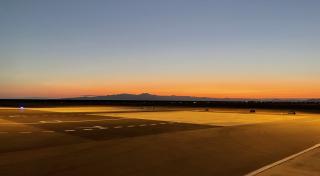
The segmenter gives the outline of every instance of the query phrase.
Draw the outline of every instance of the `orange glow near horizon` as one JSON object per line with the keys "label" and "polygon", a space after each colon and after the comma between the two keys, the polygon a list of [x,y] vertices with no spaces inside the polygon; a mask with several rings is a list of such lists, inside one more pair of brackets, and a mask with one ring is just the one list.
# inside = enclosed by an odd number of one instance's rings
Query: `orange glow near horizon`
{"label": "orange glow near horizon", "polygon": [[132,94],[149,93],[159,95],[195,96],[200,97],[225,98],[320,98],[320,85],[303,82],[271,82],[266,82],[262,83],[258,82],[242,83],[206,83],[202,82],[188,83],[163,83],[140,83],[135,84],[131,83],[125,83],[114,85],[84,84],[62,84],[56,85],[57,84],[44,85],[13,85],[5,87],[6,92],[1,92],[0,96],[13,98],[34,97],[59,98],[89,95],[97,96],[102,95],[128,93]]}

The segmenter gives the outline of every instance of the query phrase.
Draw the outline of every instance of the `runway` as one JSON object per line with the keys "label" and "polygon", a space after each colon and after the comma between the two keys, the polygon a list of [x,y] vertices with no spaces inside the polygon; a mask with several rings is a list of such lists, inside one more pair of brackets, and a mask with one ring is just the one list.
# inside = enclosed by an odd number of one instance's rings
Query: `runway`
{"label": "runway", "polygon": [[[230,126],[225,126],[178,122],[167,120],[154,120],[139,118],[125,117],[128,111],[118,113],[126,113],[115,117],[113,110],[109,117],[104,111],[101,116],[96,112],[56,112],[38,110],[0,109],[0,175],[117,175],[231,175],[243,175],[298,152],[318,143],[320,139],[320,122],[317,115],[313,116],[306,114],[304,118],[288,120]],[[131,112],[137,114],[137,109]]]}

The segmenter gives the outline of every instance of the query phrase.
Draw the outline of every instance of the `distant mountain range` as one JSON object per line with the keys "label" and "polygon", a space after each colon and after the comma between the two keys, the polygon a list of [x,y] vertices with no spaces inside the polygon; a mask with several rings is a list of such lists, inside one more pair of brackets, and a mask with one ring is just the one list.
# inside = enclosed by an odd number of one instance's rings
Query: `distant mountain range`
{"label": "distant mountain range", "polygon": [[66,99],[79,100],[128,100],[147,101],[213,101],[218,99],[212,98],[202,97],[182,96],[177,96],[173,95],[169,96],[165,96],[155,95],[147,93],[137,94],[125,94],[127,93],[123,94],[106,95],[102,96],[85,96],[72,98],[68,98]]}
{"label": "distant mountain range", "polygon": [[128,94],[123,94],[106,95],[102,96],[85,96],[70,98],[65,98],[63,99],[70,100],[125,100],[146,101],[267,101],[282,102],[280,101],[286,102],[290,101],[297,102],[305,101],[312,102],[320,102],[320,99],[254,99],[234,98],[215,98],[203,97],[183,96],[174,96],[176,95],[167,96],[155,95],[147,93],[137,94]]}

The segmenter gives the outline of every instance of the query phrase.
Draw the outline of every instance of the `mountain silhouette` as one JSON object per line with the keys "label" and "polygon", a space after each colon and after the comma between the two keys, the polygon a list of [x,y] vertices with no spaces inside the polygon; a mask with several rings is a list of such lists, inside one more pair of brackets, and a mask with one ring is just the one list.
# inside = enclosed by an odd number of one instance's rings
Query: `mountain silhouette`
{"label": "mountain silhouette", "polygon": [[67,98],[65,99],[78,100],[128,100],[147,101],[211,101],[224,100],[226,99],[222,99],[203,97],[183,96],[177,96],[173,95],[169,96],[165,96],[155,95],[147,93],[137,94],[127,94],[126,93],[122,94],[107,95],[101,96],[86,96],[71,98]]}
{"label": "mountain silhouette", "polygon": [[254,99],[242,98],[215,98],[205,97],[183,96],[179,96],[173,95],[167,96],[157,95],[146,93],[138,94],[134,94],[122,93],[124,94],[119,94],[107,95],[99,96],[87,95],[79,97],[69,98],[63,98],[63,100],[118,100],[127,101],[125,100],[132,101],[249,101],[280,102],[320,102],[320,99],[294,98],[283,99],[279,98]]}

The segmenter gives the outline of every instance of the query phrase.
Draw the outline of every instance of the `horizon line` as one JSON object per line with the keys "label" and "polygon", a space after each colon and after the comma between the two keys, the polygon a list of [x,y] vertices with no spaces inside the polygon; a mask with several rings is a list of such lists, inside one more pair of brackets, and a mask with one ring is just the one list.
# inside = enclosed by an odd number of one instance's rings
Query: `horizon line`
{"label": "horizon line", "polygon": [[[259,98],[255,98],[235,97],[212,97],[202,96],[182,95],[173,95],[175,94],[167,95],[163,95],[148,93],[140,93],[136,94],[132,93],[119,93],[115,94],[95,95],[85,95],[62,97],[47,97],[43,96],[38,97],[36,96],[16,97],[0,97],[0,100],[16,100],[20,99],[41,100],[54,100],[67,99],[80,98],[101,97],[106,96],[123,95],[125,94],[130,95],[134,95],[138,96],[141,95],[146,94],[154,96],[165,97],[182,97],[199,98],[216,99],[221,100],[226,99],[226,100],[230,99],[241,100],[286,100],[305,100],[320,99],[320,97],[309,98],[305,97],[299,97],[301,98],[293,97],[286,98],[282,97],[277,97]],[[160,101],[164,101],[166,100],[162,100]]]}

